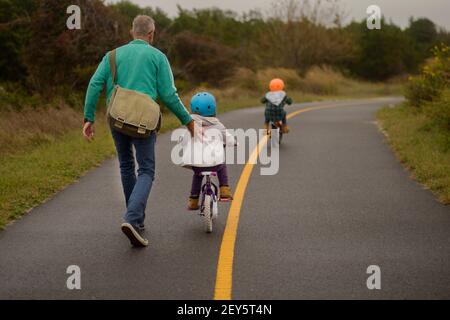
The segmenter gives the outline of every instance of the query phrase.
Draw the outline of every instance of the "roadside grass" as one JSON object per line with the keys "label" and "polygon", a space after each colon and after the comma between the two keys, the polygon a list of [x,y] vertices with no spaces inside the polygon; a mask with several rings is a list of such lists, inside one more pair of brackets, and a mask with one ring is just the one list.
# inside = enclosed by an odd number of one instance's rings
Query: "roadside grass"
{"label": "roadside grass", "polygon": [[378,112],[377,117],[381,127],[386,134],[388,141],[396,153],[399,159],[411,172],[413,177],[436,195],[443,204],[450,204],[450,132],[438,125],[423,113],[417,111],[405,103],[393,108],[383,108]]}
{"label": "roadside grass", "polygon": [[[96,140],[89,144],[82,138],[80,124],[82,117],[81,112],[66,106],[61,102],[54,108],[32,109],[24,109],[19,112],[7,112],[2,114],[0,125],[0,160],[1,164],[0,169],[0,229],[10,222],[15,220],[32,208],[42,203],[68,185],[74,182],[89,170],[115,154],[114,145],[104,118],[104,100],[99,102],[99,112],[96,123]],[[352,82],[351,87],[347,82],[344,89],[328,94],[310,93],[292,89],[288,93],[297,103],[330,99],[341,99],[377,96],[400,93],[397,85],[372,84]],[[230,87],[223,89],[198,88],[194,91],[209,90],[217,97],[219,113],[261,105],[259,101],[262,95],[261,91]],[[173,114],[166,112],[163,117],[161,133],[171,130],[179,126],[179,122]],[[193,91],[182,96],[185,105],[189,105],[189,100]]]}

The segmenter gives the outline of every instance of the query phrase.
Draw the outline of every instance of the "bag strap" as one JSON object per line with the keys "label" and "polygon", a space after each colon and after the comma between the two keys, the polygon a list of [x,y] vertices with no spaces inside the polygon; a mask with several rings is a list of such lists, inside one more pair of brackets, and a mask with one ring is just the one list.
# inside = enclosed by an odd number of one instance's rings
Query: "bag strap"
{"label": "bag strap", "polygon": [[110,68],[111,72],[113,85],[114,85],[117,83],[115,82],[116,78],[116,51],[115,49],[111,51],[109,57]]}

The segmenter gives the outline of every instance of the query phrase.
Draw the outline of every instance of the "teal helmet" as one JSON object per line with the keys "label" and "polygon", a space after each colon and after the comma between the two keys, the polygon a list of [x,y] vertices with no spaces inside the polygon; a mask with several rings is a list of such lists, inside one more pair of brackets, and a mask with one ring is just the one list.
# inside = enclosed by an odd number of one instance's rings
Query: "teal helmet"
{"label": "teal helmet", "polygon": [[216,115],[216,101],[213,95],[207,92],[200,92],[193,96],[190,103],[192,113],[195,113],[207,117]]}

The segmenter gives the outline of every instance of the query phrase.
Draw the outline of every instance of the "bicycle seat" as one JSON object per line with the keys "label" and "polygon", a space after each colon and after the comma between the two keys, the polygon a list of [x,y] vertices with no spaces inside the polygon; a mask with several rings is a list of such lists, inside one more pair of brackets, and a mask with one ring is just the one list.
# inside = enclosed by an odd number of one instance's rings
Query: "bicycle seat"
{"label": "bicycle seat", "polygon": [[216,176],[217,174],[216,172],[212,171],[207,171],[200,173],[204,176]]}

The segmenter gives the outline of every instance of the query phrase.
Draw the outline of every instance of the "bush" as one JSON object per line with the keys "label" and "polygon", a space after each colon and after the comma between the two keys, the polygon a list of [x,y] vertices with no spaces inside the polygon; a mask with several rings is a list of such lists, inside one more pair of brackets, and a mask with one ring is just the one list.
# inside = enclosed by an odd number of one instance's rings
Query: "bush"
{"label": "bush", "polygon": [[424,105],[424,111],[430,118],[434,120],[435,123],[441,125],[449,131],[450,131],[450,88],[446,88],[440,95],[439,97],[434,99],[434,101],[429,102]]}
{"label": "bush", "polygon": [[257,37],[253,40],[255,47],[254,54],[259,62],[257,66],[291,68],[303,73],[314,65],[340,65],[348,63],[353,55],[354,40],[346,34],[340,26],[339,20],[343,17],[335,1],[284,0],[274,1],[270,14],[257,33]]}
{"label": "bush", "polygon": [[286,85],[286,91],[300,91],[305,93],[309,93],[321,95],[335,95],[344,92],[352,92],[355,90],[359,90],[361,86],[359,82],[345,76],[341,73],[328,66],[314,66],[307,71],[304,77],[301,77],[296,70],[284,68],[267,68],[256,72],[250,69],[244,68],[240,68],[227,80],[226,84],[228,88],[238,88],[242,90],[252,91],[256,91],[262,94],[268,90],[268,85],[271,79],[275,78],[279,78],[283,79]]}
{"label": "bush", "polygon": [[260,90],[260,85],[258,81],[256,72],[250,69],[246,68],[238,68],[232,76],[225,82],[228,87],[234,87],[252,91]]}
{"label": "bush", "polygon": [[237,58],[235,50],[229,47],[225,46],[213,39],[205,36],[197,35],[191,32],[187,31],[179,34],[175,37],[173,52],[178,59],[174,59],[181,66],[186,80],[196,83],[208,82],[213,85],[221,85],[227,78],[233,74],[237,62]]}
{"label": "bush", "polygon": [[34,0],[22,0],[18,1],[4,0],[0,0],[0,81],[19,81],[23,82],[26,78],[27,72],[23,59],[23,51],[30,39],[32,29],[28,18],[33,14],[37,7],[38,3]]}
{"label": "bush", "polygon": [[411,77],[406,89],[406,96],[410,104],[415,107],[421,107],[424,103],[432,101],[439,96],[444,89],[449,87],[450,77],[450,47],[444,45],[436,46],[433,50],[434,58],[431,60],[424,66],[420,75],[416,77]]}
{"label": "bush", "polygon": [[[73,89],[79,89],[84,90],[90,78],[92,70],[94,70],[106,52],[117,46],[124,44],[128,39],[129,26],[124,23],[122,18],[112,9],[106,6],[99,0],[62,0],[58,1],[48,0],[40,0],[38,9],[31,19],[32,37],[25,51],[25,60],[31,83],[34,89],[49,96],[55,94],[54,87],[60,85],[66,85]],[[66,8],[72,4],[79,5],[83,10],[81,30],[68,30],[66,26]]]}
{"label": "bush", "polygon": [[303,91],[312,93],[317,94],[326,94],[331,95],[339,93],[339,87],[343,84],[348,81],[342,74],[335,71],[331,68],[326,66],[322,67],[316,67],[318,66],[312,68],[306,73],[303,86]]}
{"label": "bush", "polygon": [[33,94],[28,91],[19,83],[6,82],[0,84],[0,113],[8,112],[13,111],[20,111],[26,108],[34,108],[38,107],[41,101],[39,94],[35,93]]}
{"label": "bush", "polygon": [[274,78],[281,78],[285,83],[287,91],[292,90],[297,90],[295,89],[301,90],[303,82],[300,76],[294,69],[280,68],[269,68],[258,71],[256,74],[256,76],[258,83],[259,90],[264,91],[268,91],[269,82]]}
{"label": "bush", "polygon": [[386,80],[394,76],[408,72],[415,71],[417,64],[417,57],[414,48],[414,42],[401,28],[391,23],[387,23],[383,18],[381,30],[368,30],[365,19],[361,23],[354,22],[345,28],[354,39],[356,52],[355,58],[350,60],[348,66],[351,72],[356,75],[363,78],[378,81]]}

